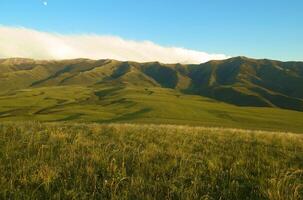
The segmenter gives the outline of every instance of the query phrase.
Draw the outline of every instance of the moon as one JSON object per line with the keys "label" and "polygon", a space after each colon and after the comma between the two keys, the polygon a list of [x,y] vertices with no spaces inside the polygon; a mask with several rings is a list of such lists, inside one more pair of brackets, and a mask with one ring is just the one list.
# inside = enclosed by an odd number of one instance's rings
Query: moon
{"label": "moon", "polygon": [[48,2],[47,1],[43,1],[43,5],[46,6],[48,5]]}

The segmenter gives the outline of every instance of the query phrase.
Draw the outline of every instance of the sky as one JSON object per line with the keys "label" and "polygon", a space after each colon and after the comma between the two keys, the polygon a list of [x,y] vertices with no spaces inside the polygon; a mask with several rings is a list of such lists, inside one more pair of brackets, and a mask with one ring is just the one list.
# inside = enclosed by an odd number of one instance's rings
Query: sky
{"label": "sky", "polygon": [[291,60],[303,61],[303,0],[256,0],[252,1],[242,0],[43,0],[0,0],[0,57],[8,57],[23,56],[46,59],[58,59],[78,57],[99,58],[110,58],[123,60],[146,61],[158,60],[164,62],[198,63],[213,59],[223,59],[233,56],[244,56],[256,58],[266,58],[286,61]]}

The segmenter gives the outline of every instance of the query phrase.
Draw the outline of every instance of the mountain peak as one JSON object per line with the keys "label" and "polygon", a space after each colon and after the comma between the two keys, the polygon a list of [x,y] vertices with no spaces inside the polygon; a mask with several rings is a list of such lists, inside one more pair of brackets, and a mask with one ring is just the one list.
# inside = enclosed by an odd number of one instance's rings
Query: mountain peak
{"label": "mountain peak", "polygon": [[240,61],[251,61],[255,60],[255,59],[243,56],[236,56],[238,57],[233,57],[227,60]]}

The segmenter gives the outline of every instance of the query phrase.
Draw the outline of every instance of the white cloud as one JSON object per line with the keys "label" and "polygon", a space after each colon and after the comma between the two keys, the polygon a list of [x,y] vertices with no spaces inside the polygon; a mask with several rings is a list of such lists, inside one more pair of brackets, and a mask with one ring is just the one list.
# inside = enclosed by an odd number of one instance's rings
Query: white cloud
{"label": "white cloud", "polygon": [[106,59],[106,58],[124,61],[131,61],[144,62],[157,61],[165,63],[192,63],[192,64],[205,62],[211,60],[217,60],[229,58],[225,55],[221,54],[210,54],[203,52],[191,50],[183,48],[173,47],[164,47],[149,41],[136,41],[126,40],[119,37],[89,34],[79,35],[67,35],[43,32],[25,28],[21,28],[0,26],[0,58],[19,57],[39,59],[68,59],[79,58],[102,59]]}

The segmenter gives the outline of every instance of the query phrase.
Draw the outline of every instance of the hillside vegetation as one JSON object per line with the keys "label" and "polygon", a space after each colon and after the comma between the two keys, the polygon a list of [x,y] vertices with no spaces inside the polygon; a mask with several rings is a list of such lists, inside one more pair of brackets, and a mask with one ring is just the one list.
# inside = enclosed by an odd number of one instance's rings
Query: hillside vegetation
{"label": "hillside vegetation", "polygon": [[103,123],[116,122],[146,123],[161,124],[176,124],[199,125],[215,127],[232,127],[253,129],[276,130],[284,131],[303,132],[303,112],[294,111],[272,108],[240,107],[218,102],[214,100],[204,97],[183,94],[171,89],[134,87],[115,87],[103,85],[102,87],[94,88],[78,86],[59,86],[20,90],[5,96],[0,97],[0,121],[31,121],[29,120],[49,122],[62,121],[93,122]]}
{"label": "hillside vegetation", "polygon": [[303,136],[289,133],[280,133],[253,131],[246,131],[234,129],[205,128],[181,126],[112,124],[105,125],[89,124],[73,124],[53,123],[49,124],[31,123],[1,123],[0,128],[0,199],[171,199],[240,199],[299,200],[303,198]]}
{"label": "hillside vegetation", "polygon": [[129,86],[153,87],[177,89],[183,93],[207,96],[218,100],[237,105],[245,106],[276,107],[303,111],[303,62],[284,62],[268,60],[257,60],[244,57],[236,57],[221,61],[212,61],[198,65],[164,64],[156,62],[150,63],[123,62],[112,60],[96,60],[81,59],[57,61],[39,61],[27,59],[6,59],[0,60],[0,88],[2,93],[18,89],[54,86],[78,85],[85,86],[97,86],[100,84],[105,84]]}
{"label": "hillside vegetation", "polygon": [[212,61],[199,65],[188,65],[174,64],[122,62],[113,60],[95,60],[82,59],[55,61],[43,61],[27,59],[0,59],[0,121],[32,120],[48,122],[61,121],[94,122],[102,123],[115,122],[123,122],[169,124],[180,124],[242,128],[302,132],[303,128],[302,95],[303,89],[302,74],[302,62],[282,62],[266,60],[255,60],[242,57],[238,57],[222,61]]}

